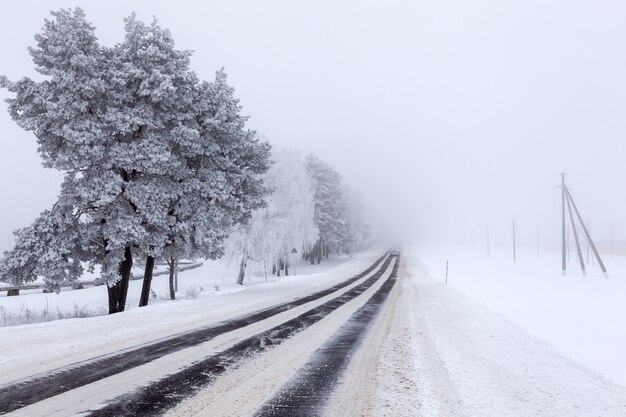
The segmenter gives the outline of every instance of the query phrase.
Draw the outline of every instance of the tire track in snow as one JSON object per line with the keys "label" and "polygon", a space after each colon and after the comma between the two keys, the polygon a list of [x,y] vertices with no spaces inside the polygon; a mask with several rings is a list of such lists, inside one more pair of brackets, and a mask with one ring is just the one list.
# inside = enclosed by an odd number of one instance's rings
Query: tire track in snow
{"label": "tire track in snow", "polygon": [[[185,399],[195,394],[209,384],[226,371],[240,365],[247,359],[262,353],[316,323],[346,303],[358,297],[381,278],[388,269],[394,257],[387,257],[376,273],[365,281],[341,295],[302,314],[288,321],[240,342],[230,348],[138,390],[117,398],[107,405],[96,410],[87,410],[82,416],[96,417],[129,416],[153,416],[162,414]],[[384,286],[389,282],[390,278],[382,285]]]}
{"label": "tire track in snow", "polygon": [[98,357],[12,383],[0,386],[0,415],[5,414],[105,378],[115,375],[172,353],[206,342],[218,336],[247,326],[288,310],[311,302],[345,288],[374,271],[388,255],[384,254],[363,272],[332,287],[301,298],[215,325],[165,338],[148,344],[113,354]]}
{"label": "tire track in snow", "polygon": [[340,378],[349,363],[352,353],[357,349],[364,338],[370,325],[388,296],[396,281],[399,259],[397,257],[391,276],[365,304],[351,316],[349,320],[337,331],[333,337],[317,350],[309,361],[277,394],[260,408],[254,417],[310,417],[323,415],[325,406]]}

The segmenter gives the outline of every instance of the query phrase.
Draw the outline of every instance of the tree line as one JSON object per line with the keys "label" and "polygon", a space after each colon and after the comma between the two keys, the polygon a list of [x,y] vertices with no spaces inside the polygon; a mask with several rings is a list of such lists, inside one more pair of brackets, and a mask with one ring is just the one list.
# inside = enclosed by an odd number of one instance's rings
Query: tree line
{"label": "tree line", "polygon": [[313,264],[319,263],[331,254],[351,253],[369,237],[369,229],[364,219],[359,197],[342,183],[341,177],[333,167],[311,154],[306,157],[297,152],[281,150],[272,152],[272,165],[264,177],[264,182],[271,192],[266,198],[267,205],[254,211],[249,222],[240,226],[227,240],[227,253],[231,259],[237,259],[239,263],[238,283],[243,284],[246,268],[249,261],[262,264],[266,275],[270,273],[280,276],[281,271],[288,276],[291,262],[301,257]]}
{"label": "tree line", "polygon": [[166,260],[170,267],[170,286],[173,299],[173,272],[178,259],[216,259],[239,248],[244,268],[248,258],[258,256],[286,272],[289,249],[298,248],[314,263],[329,253],[348,250],[364,227],[347,195],[335,170],[312,155],[303,160],[272,152],[269,144],[245,126],[246,119],[223,70],[217,72],[214,81],[202,81],[190,68],[191,52],[176,49],[172,35],[155,20],[148,24],[138,20],[134,14],[125,19],[125,40],[111,47],[99,44],[94,28],[80,8],[51,12],[29,53],[43,81],[24,78],[16,82],[0,76],[0,85],[13,95],[7,100],[11,116],[21,128],[34,133],[44,166],[63,172],[63,179],[58,200],[29,226],[15,232],[16,245],[0,259],[0,279],[18,286],[42,277],[48,288],[58,291],[62,284],[74,282],[87,270],[99,269],[108,290],[109,314],[124,310],[132,266],[139,263],[145,270],[139,306],[147,305],[156,260]]}

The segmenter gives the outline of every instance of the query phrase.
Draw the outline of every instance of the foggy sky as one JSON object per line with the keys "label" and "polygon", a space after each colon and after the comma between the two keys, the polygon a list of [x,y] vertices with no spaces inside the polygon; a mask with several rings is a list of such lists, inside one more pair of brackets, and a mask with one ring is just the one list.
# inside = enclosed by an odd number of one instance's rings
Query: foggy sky
{"label": "foggy sky", "polygon": [[[12,79],[37,76],[27,50],[51,9],[80,5],[97,28],[100,43],[110,45],[123,40],[123,18],[135,10],[143,21],[156,16],[164,27],[171,29],[178,48],[195,50],[190,64],[202,79],[212,80],[215,71],[224,66],[249,119],[249,125],[278,146],[315,153],[336,167],[348,183],[360,191],[380,230],[424,240],[471,242],[472,232],[481,240],[488,225],[495,245],[508,239],[511,221],[515,218],[522,241],[533,242],[539,225],[543,241],[557,241],[560,229],[559,173],[564,171],[583,215],[592,223],[592,233],[600,240],[609,238],[612,225],[618,238],[626,240],[626,114],[626,4],[622,1],[396,1],[375,2],[357,1],[224,1],[220,2],[162,1],[43,1],[6,2],[0,17],[0,72]],[[24,132],[9,118],[4,101],[0,105],[0,196],[0,251],[10,248],[13,229],[27,225],[56,199],[61,175],[42,168],[33,134]]]}

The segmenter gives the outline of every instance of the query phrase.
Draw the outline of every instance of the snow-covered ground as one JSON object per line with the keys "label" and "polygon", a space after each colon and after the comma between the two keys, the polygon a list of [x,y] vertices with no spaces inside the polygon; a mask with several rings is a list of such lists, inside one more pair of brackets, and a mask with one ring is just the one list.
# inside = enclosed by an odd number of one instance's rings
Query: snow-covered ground
{"label": "snow-covered ground", "polygon": [[[514,320],[488,308],[464,294],[465,290],[472,290],[477,297],[486,291],[496,298],[499,285],[484,277],[491,271],[485,262],[461,263],[465,256],[472,257],[459,248],[414,247],[405,249],[398,283],[382,313],[375,322],[368,338],[354,358],[325,415],[375,416],[380,417],[437,417],[444,416],[519,417],[536,416],[563,417],[621,417],[626,415],[626,387],[612,382],[603,375],[565,356],[549,342],[532,334]],[[466,273],[462,290],[451,285],[445,286],[441,274],[433,275],[440,264],[442,254],[448,254],[458,269],[450,276],[461,282],[462,271]],[[528,315],[541,308],[521,291],[520,296],[526,297]],[[544,287],[527,279],[528,293],[541,292]],[[505,274],[513,270],[502,257],[497,270]],[[515,304],[515,291],[508,296],[500,289],[505,300]],[[543,275],[536,266],[525,271],[531,275]],[[422,257],[430,262],[429,268],[422,261]],[[473,271],[483,279],[472,278]],[[567,303],[561,303],[562,308],[570,308]],[[621,332],[617,326],[613,332]]]}
{"label": "snow-covered ground", "polygon": [[[3,314],[11,314],[15,316],[24,316],[27,311],[33,314],[40,314],[47,310],[50,320],[57,318],[59,312],[66,315],[71,314],[77,309],[94,314],[107,314],[108,310],[107,291],[105,285],[77,290],[66,288],[58,294],[52,293],[44,293],[40,290],[22,291],[20,296],[7,297],[7,292],[0,292],[0,327],[3,323]],[[263,265],[252,261],[248,263],[247,274],[244,280],[244,287],[236,284],[238,269],[237,262],[217,261],[204,261],[201,267],[179,273],[177,298],[183,300],[213,298],[220,295],[245,290],[260,284],[265,284],[265,279]],[[350,260],[349,256],[339,256],[326,259],[320,265],[311,265],[302,259],[289,270],[290,275],[302,276],[324,272]],[[151,286],[153,293],[149,304],[170,304],[168,275],[154,276]],[[127,311],[138,307],[142,284],[141,280],[130,281],[127,302]],[[268,282],[273,283],[285,277],[277,277],[268,272]],[[92,274],[85,274],[82,280],[87,281],[98,277]],[[143,274],[140,267],[133,270],[134,275]],[[165,270],[166,266],[158,265],[157,270]]]}
{"label": "snow-covered ground", "polygon": [[[222,267],[209,264],[203,267],[180,274],[181,290],[188,286],[209,285],[214,282],[226,285],[224,290],[208,293],[191,300],[164,301],[142,308],[132,308],[125,312],[107,316],[63,320],[34,324],[0,328],[0,366],[4,370],[0,375],[0,385],[39,372],[43,372],[83,360],[133,347],[165,337],[212,324],[265,308],[330,287],[363,271],[379,257],[382,251],[371,251],[348,257],[335,258],[318,265],[297,267],[295,276],[282,277],[274,282],[251,285],[239,286],[227,283],[235,280],[230,275],[222,277],[223,281],[216,275],[207,274],[213,269]],[[0,304],[22,298],[26,304],[30,298],[37,298],[41,303],[41,297],[68,297],[67,303],[106,303],[106,291],[102,286],[89,289],[62,292],[58,295],[52,294],[40,294],[0,298]],[[167,289],[167,277],[155,277],[157,291]],[[137,299],[140,289],[141,281],[135,281],[131,287]]]}
{"label": "snow-covered ground", "polygon": [[[559,253],[543,251],[538,258],[533,250],[520,250],[517,264],[512,264],[507,250],[494,250],[489,257],[474,253],[469,247],[415,246],[404,248],[397,283],[352,360],[330,400],[325,415],[388,417],[440,416],[523,417],[541,415],[553,417],[626,416],[626,389],[623,378],[624,361],[618,356],[606,359],[605,343],[624,348],[619,315],[612,324],[594,325],[603,315],[623,313],[620,299],[625,281],[618,271],[626,271],[626,262],[621,258],[607,259],[611,279],[594,272],[585,277],[573,271],[567,278],[560,275]],[[370,252],[312,267],[302,265],[297,276],[284,277],[274,282],[250,284],[241,289],[232,283],[232,270],[222,278],[215,271],[222,267],[213,263],[181,275],[181,285],[225,285],[219,292],[206,292],[194,300],[164,301],[111,316],[65,320],[0,329],[0,385],[96,357],[245,314],[326,288],[366,269],[381,253]],[[308,329],[219,377],[215,382],[170,411],[172,415],[250,415],[276,392],[379,286],[381,282]],[[16,415],[64,415],[70,409],[74,413],[105,403],[128,391],[160,378],[286,320],[337,295],[331,294],[306,306],[300,306],[190,348],[161,357],[154,361],[21,409]],[[445,261],[450,265],[448,286],[444,285]],[[166,291],[166,276],[159,285]],[[88,290],[67,291],[79,295]]]}
{"label": "snow-covered ground", "polygon": [[602,255],[609,274],[609,279],[604,278],[597,265],[588,264],[588,275],[582,276],[573,251],[571,256],[566,277],[561,274],[561,253],[554,250],[540,250],[538,257],[535,248],[519,248],[517,252],[517,262],[513,264],[511,247],[492,248],[488,257],[485,250],[473,252],[473,247],[422,245],[411,248],[410,252],[422,260],[432,275],[443,281],[445,277],[445,262],[449,262],[448,284],[491,310],[506,316],[530,333],[548,342],[569,358],[604,374],[612,380],[626,386],[626,301],[626,257]]}
{"label": "snow-covered ground", "polygon": [[[209,325],[328,288],[363,271],[381,255],[381,251],[372,251],[309,268],[310,275],[288,276],[269,284],[253,285],[236,292],[216,294],[192,300],[162,303],[109,316],[65,320],[0,329],[0,366],[4,370],[0,376],[0,385],[9,383],[65,366],[139,345],[188,330]],[[302,306],[297,307],[194,346],[165,356],[143,365],[42,401],[14,412],[15,415],[33,416],[72,415],[109,401],[131,390],[175,372],[214,353],[222,351],[237,342],[300,314],[310,308],[338,296],[333,293]],[[375,285],[363,296],[339,308],[333,318],[324,320],[329,326],[325,333],[320,330],[326,328],[321,325],[301,335],[291,344],[292,357],[300,361],[305,360],[304,349],[314,349],[315,344],[323,342],[326,333],[331,334],[360,305],[365,302],[368,294],[375,290]],[[272,375],[284,378],[287,374],[284,370],[288,364],[277,350],[267,352],[274,361]],[[364,280],[367,276],[339,291],[344,291]],[[232,408],[225,407],[228,413],[232,412]],[[306,267],[299,270],[306,272]],[[297,368],[290,368],[293,373]]]}

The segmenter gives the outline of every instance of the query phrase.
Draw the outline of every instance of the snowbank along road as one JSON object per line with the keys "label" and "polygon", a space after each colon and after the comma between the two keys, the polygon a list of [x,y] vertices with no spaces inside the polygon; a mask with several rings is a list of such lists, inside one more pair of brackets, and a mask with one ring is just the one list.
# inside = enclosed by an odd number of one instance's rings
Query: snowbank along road
{"label": "snowbank along road", "polygon": [[[273,378],[264,395],[250,396],[251,401],[236,409],[238,415],[280,416],[293,415],[321,415],[329,395],[348,363],[351,354],[358,346],[368,326],[394,285],[398,266],[398,257],[386,253],[365,271],[325,290],[212,326],[194,330],[115,353],[101,356],[5,384],[0,387],[0,414],[41,416],[64,415],[119,416],[161,415],[167,412],[176,415],[216,415],[215,402],[211,398],[242,372],[258,375],[255,367],[267,363],[264,369],[277,368],[282,378]],[[232,405],[226,415],[234,415]],[[290,351],[284,356],[281,348]]]}

